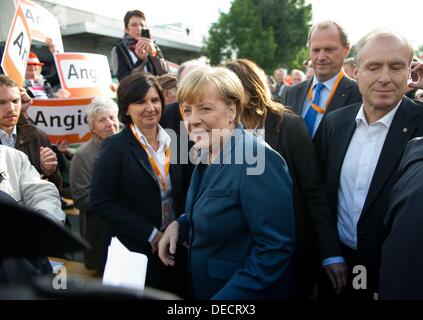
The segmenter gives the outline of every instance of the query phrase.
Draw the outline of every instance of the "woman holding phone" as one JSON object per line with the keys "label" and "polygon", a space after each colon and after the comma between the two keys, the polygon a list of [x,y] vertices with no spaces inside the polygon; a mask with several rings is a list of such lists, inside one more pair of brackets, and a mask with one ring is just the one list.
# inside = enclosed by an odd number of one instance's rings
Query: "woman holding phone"
{"label": "woman holding phone", "polygon": [[135,70],[147,72],[157,76],[168,72],[168,68],[166,62],[160,49],[154,42],[151,36],[149,29],[147,29],[146,21],[144,13],[138,10],[131,10],[126,13],[124,18],[125,34],[120,42],[115,45],[112,50],[111,55],[113,73],[120,81]]}

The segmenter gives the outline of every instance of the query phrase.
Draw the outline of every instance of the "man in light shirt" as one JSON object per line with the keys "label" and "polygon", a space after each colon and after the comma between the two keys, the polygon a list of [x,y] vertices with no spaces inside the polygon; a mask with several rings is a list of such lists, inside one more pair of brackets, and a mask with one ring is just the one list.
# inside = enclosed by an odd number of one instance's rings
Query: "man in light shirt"
{"label": "man in light shirt", "polygon": [[357,83],[348,77],[344,76],[343,66],[344,60],[348,55],[350,51],[350,45],[347,32],[338,24],[333,21],[322,21],[313,26],[310,31],[308,38],[309,56],[314,73],[314,76],[310,79],[291,86],[284,86],[281,91],[280,95],[282,104],[291,107],[292,110],[303,117],[309,130],[310,136],[314,136],[318,129],[321,121],[327,114],[341,107],[357,102],[361,102],[361,98]]}
{"label": "man in light shirt", "polygon": [[21,205],[29,208],[40,213],[49,218],[57,222],[64,223],[65,219],[65,214],[61,209],[61,205],[59,193],[54,184],[48,181],[41,179],[40,175],[37,171],[31,164],[27,156],[22,152],[0,144],[0,190],[8,194]]}
{"label": "man in light shirt", "polygon": [[[320,132],[314,137],[323,176],[325,180],[333,215],[336,222],[341,248],[340,254],[326,259],[326,263],[338,266],[346,265],[350,276],[346,279],[330,278],[338,292],[346,284],[345,295],[350,298],[371,299],[377,291],[381,249],[385,237],[384,220],[388,208],[390,191],[398,179],[398,165],[408,140],[423,134],[423,104],[411,100],[404,96],[407,89],[413,55],[413,49],[403,37],[395,33],[384,31],[372,31],[357,43],[357,54],[355,58],[354,74],[358,82],[363,101],[335,111],[323,119]],[[353,270],[355,266],[364,266],[357,270]],[[353,284],[353,277],[359,277]]]}
{"label": "man in light shirt", "polygon": [[47,135],[28,120],[26,116],[22,113],[23,103],[21,96],[24,97],[25,91],[21,91],[13,80],[4,75],[0,75],[0,144],[2,144],[19,150],[25,153],[28,157],[31,163],[43,177],[53,182],[60,191],[62,181],[58,167],[57,157],[51,148]]}

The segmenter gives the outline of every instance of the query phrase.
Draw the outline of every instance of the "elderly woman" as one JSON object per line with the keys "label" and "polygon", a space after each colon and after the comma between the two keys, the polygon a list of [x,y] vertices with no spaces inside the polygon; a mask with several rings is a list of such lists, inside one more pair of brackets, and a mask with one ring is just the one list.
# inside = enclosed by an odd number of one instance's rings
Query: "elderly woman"
{"label": "elderly woman", "polygon": [[183,166],[169,162],[174,151],[170,136],[166,132],[159,124],[164,102],[164,98],[160,87],[154,76],[135,73],[125,78],[120,84],[117,93],[120,119],[126,125],[121,132],[105,141],[95,166],[92,183],[91,200],[92,212],[107,221],[112,229],[112,233],[130,250],[145,254],[148,258],[146,285],[159,289],[169,291],[184,296],[186,283],[184,264],[185,258],[183,256],[179,269],[171,270],[165,268],[156,255],[158,243],[166,226],[183,213],[188,181],[184,180]]}
{"label": "elderly woman", "polygon": [[118,114],[118,108],[115,102],[109,98],[102,98],[98,97],[93,99],[86,112],[88,125],[92,135],[92,139],[80,147],[75,153],[72,159],[70,169],[70,184],[72,196],[76,207],[80,210],[80,228],[81,236],[85,238],[91,245],[91,249],[84,252],[85,266],[89,269],[103,269],[104,267],[108,244],[110,240],[109,227],[100,219],[89,212],[89,199],[94,162],[97,158],[100,151],[101,145],[107,137],[118,132],[119,127]]}
{"label": "elderly woman", "polygon": [[166,73],[168,70],[167,64],[159,47],[154,42],[147,28],[146,19],[144,13],[138,10],[131,10],[126,13],[124,19],[125,34],[122,40],[114,46],[111,53],[111,57],[113,72],[120,82],[125,77],[135,71],[147,72],[157,76]]}
{"label": "elderly woman", "polygon": [[294,227],[292,207],[292,185],[285,162],[281,156],[251,134],[245,131],[240,123],[241,109],[244,99],[244,92],[241,82],[234,73],[225,68],[218,67],[205,70],[195,70],[188,74],[179,87],[177,95],[183,111],[185,125],[189,134],[200,154],[191,182],[187,197],[186,214],[175,221],[167,228],[159,244],[159,255],[165,265],[178,265],[173,258],[178,240],[183,241],[189,240],[189,267],[194,297],[198,299],[276,299],[289,297],[292,283],[291,262],[294,245]]}
{"label": "elderly woman", "polygon": [[[330,219],[329,213],[330,209],[326,192],[320,178],[320,172],[313,145],[304,122],[301,117],[290,112],[282,105],[271,100],[271,94],[266,84],[266,78],[264,72],[252,61],[244,59],[240,59],[226,63],[226,67],[236,73],[243,85],[247,99],[244,105],[241,120],[247,129],[256,131],[275,150],[285,158],[293,180],[294,202],[294,208],[296,224],[296,245],[294,257],[294,265],[297,282],[297,288],[296,292],[298,298],[306,298],[310,297],[318,275],[319,267],[319,251],[315,228],[319,231],[322,257],[328,258],[325,249],[333,241],[337,241],[337,238],[330,238],[330,234],[336,234],[336,225],[333,225],[332,233],[322,229],[321,222],[325,219]],[[330,221],[327,225],[331,225]]]}

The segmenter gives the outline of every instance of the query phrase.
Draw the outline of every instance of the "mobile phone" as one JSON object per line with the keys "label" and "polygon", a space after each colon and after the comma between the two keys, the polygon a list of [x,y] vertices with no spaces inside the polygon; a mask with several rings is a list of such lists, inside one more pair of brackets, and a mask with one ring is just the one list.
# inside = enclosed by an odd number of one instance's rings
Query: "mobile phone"
{"label": "mobile phone", "polygon": [[149,29],[145,28],[144,27],[141,31],[141,37],[150,38],[150,34]]}

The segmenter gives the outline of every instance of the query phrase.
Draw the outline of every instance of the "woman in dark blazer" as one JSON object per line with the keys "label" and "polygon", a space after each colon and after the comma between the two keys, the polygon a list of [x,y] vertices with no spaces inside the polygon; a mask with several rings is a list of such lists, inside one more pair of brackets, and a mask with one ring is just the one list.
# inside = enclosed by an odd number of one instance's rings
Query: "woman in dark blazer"
{"label": "woman in dark blazer", "polygon": [[125,34],[121,41],[115,44],[111,52],[111,58],[113,73],[120,81],[135,70],[150,73],[154,75],[161,75],[168,72],[168,66],[159,47],[152,39],[146,24],[146,19],[144,13],[138,10],[131,10],[126,13],[124,19]]}
{"label": "woman in dark blazer", "polygon": [[192,177],[187,197],[186,214],[170,224],[159,243],[159,256],[165,264],[177,266],[173,258],[177,241],[189,239],[189,268],[194,297],[198,299],[273,299],[290,298],[293,284],[292,259],[294,244],[294,235],[292,193],[292,184],[285,161],[280,155],[254,136],[245,131],[240,123],[240,114],[244,93],[241,83],[234,73],[225,68],[194,69],[184,78],[178,89],[178,100],[182,106],[185,124],[190,137],[195,143],[194,147],[201,152]]}
{"label": "woman in dark blazer", "polygon": [[[184,211],[187,183],[184,179],[183,166],[170,163],[170,151],[174,151],[169,136],[159,124],[164,98],[156,79],[152,76],[137,73],[124,78],[117,91],[120,121],[126,125],[121,132],[104,140],[98,159],[95,163],[91,191],[91,206],[92,214],[96,214],[109,223],[115,236],[130,250],[146,254],[148,259],[146,286],[169,291],[182,295],[186,294],[183,289],[187,284],[184,267],[185,257],[181,257],[180,267],[176,270],[165,269],[156,255],[158,243],[166,226]],[[180,254],[184,253],[181,247]]]}
{"label": "woman in dark blazer", "polygon": [[[241,121],[247,129],[264,129],[263,139],[286,160],[294,183],[294,203],[296,234],[296,245],[294,257],[294,265],[297,282],[297,298],[309,298],[319,274],[319,243],[322,260],[329,257],[325,254],[325,246],[330,245],[330,241],[338,241],[337,237],[331,239],[329,235],[333,234],[337,235],[335,221],[332,225],[334,229],[331,233],[324,229],[332,223],[322,224],[323,219],[330,219],[330,209],[326,193],[320,177],[320,173],[313,145],[308,133],[303,118],[289,111],[282,105],[271,100],[271,95],[264,72],[252,61],[244,59],[227,62],[225,66],[236,73],[242,82],[246,93],[247,101],[244,105]],[[263,131],[257,130],[259,136]],[[316,237],[316,230],[319,241]]]}

